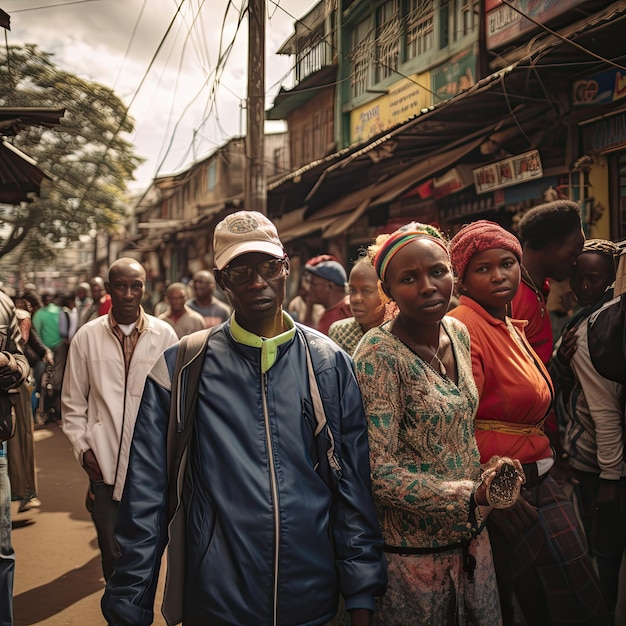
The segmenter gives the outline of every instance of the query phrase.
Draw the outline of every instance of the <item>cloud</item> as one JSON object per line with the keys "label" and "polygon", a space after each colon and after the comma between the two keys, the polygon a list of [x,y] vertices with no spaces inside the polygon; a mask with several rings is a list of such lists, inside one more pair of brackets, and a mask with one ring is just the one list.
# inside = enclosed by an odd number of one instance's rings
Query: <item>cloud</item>
{"label": "cloud", "polygon": [[[137,172],[138,181],[133,187],[144,187],[149,184],[171,143],[170,151],[159,173],[167,173],[209,153],[233,136],[245,131],[245,120],[240,106],[246,93],[247,69],[247,21],[241,25],[233,49],[220,77],[216,101],[207,120],[207,115],[219,52],[219,41],[227,0],[189,0],[185,3],[150,70],[148,68],[180,3],[173,0],[99,0],[42,8],[46,5],[56,5],[63,0],[3,0],[3,8],[11,17],[10,44],[35,43],[43,50],[54,54],[53,61],[61,68],[85,78],[111,87],[130,108],[130,115],[137,122],[133,140],[138,155],[148,160]],[[305,15],[316,2],[312,0],[279,0],[285,12],[268,1],[269,21],[266,26],[266,86],[273,86],[265,105],[270,107],[282,79],[288,72],[293,59],[274,53],[293,31],[293,20],[285,11],[297,17]],[[234,37],[238,15],[231,4],[224,29],[223,47]],[[198,7],[202,8],[200,18],[193,20]]]}

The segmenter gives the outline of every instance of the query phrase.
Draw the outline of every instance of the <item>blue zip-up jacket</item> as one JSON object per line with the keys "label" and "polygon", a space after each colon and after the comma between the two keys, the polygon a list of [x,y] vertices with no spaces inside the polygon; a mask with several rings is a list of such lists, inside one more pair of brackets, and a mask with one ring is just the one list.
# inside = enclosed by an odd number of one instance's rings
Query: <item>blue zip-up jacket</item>
{"label": "blue zip-up jacket", "polygon": [[[186,574],[184,584],[183,619],[185,624],[283,625],[326,624],[335,614],[340,590],[348,608],[374,608],[374,596],[385,592],[386,578],[381,536],[370,494],[370,473],[366,421],[350,358],[326,337],[300,325],[293,339],[279,346],[277,360],[265,374],[261,373],[260,350],[234,341],[228,320],[213,332],[208,343],[201,376],[194,437],[189,447],[183,501],[186,514]],[[102,602],[103,612],[110,624],[151,624],[160,559],[168,539],[166,448],[171,382],[178,345],[166,350],[148,377],[135,429],[126,484],[119,511],[117,537],[121,552]],[[316,423],[309,390],[304,333],[308,336],[312,361],[341,470],[330,487],[316,470],[328,460],[318,458],[315,436]]]}

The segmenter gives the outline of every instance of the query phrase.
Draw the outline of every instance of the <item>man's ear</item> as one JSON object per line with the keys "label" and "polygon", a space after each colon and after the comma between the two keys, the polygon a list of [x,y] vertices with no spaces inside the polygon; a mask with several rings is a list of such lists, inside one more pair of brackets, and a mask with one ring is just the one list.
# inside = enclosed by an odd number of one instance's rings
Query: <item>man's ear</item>
{"label": "man's ear", "polygon": [[111,293],[109,288],[110,284],[108,281],[106,282],[104,282],[104,289],[105,293],[109,294]]}
{"label": "man's ear", "polygon": [[289,276],[290,272],[290,261],[288,256],[285,256],[284,262],[285,264],[285,273],[286,277]]}

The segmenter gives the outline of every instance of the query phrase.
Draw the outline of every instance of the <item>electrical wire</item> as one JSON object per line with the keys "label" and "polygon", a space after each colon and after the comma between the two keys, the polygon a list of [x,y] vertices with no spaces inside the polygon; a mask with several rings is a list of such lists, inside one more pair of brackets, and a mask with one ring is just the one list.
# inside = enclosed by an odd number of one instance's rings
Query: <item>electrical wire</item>
{"label": "electrical wire", "polygon": [[123,68],[128,57],[137,32],[138,26],[141,20],[145,8],[148,0],[143,0],[143,2],[136,21],[127,47],[121,64],[119,68],[115,79],[113,83],[112,89],[115,90],[118,81],[121,75]]}
{"label": "electrical wire", "polygon": [[536,20],[522,11],[509,0],[501,0],[503,4],[514,10],[523,17],[550,34],[564,42],[571,45],[584,53],[593,57],[602,62],[621,70],[626,71],[626,66],[615,63],[609,59],[597,54],[589,49],[571,40],[550,28],[544,24]]}
{"label": "electrical wire", "polygon": [[36,10],[40,10],[47,9],[86,3],[93,2],[98,2],[103,0],[73,0],[63,3],[59,3],[47,5],[43,5],[35,7],[30,7],[22,9],[15,9],[11,10],[11,14],[26,12]]}
{"label": "electrical wire", "polygon": [[129,111],[133,104],[156,60],[172,28],[181,9],[186,0],[180,0],[178,7],[158,45],[156,50],[137,88],[124,112],[122,118],[108,143],[105,148],[102,155],[96,164],[95,170],[80,198],[79,202],[82,203],[90,192],[98,176],[101,165],[102,166],[113,143],[119,134],[129,115]]}
{"label": "electrical wire", "polygon": [[[190,28],[188,27],[187,32],[180,55],[174,88],[172,90],[172,94],[168,120],[166,127],[166,133],[169,128],[173,118],[174,104],[178,89],[179,82],[182,72],[182,67],[185,55],[186,48],[188,43],[192,38],[193,27],[199,15],[198,11],[192,21]],[[167,158],[171,144],[170,143],[161,163]],[[165,139],[159,151],[159,159],[161,155],[165,144]],[[210,74],[206,77],[208,82]]]}
{"label": "electrical wire", "polygon": [[[208,112],[203,118],[198,128],[193,132],[197,133],[203,126],[209,118],[213,109],[217,94],[217,90],[225,65],[227,59],[234,46],[235,40],[241,24],[243,20],[243,11],[240,9],[237,27],[232,39],[226,48],[224,52],[221,52],[227,17],[231,5],[236,8],[234,4],[229,0],[227,5],[222,23],[220,37],[220,54],[215,69],[210,73],[215,76],[209,98],[210,107]],[[210,75],[204,82],[193,98],[187,105],[177,120],[164,156],[158,165],[154,177],[157,177],[173,145],[174,139],[179,125],[190,106],[194,103],[210,80]],[[187,158],[192,147],[191,143],[181,160],[183,161]]]}

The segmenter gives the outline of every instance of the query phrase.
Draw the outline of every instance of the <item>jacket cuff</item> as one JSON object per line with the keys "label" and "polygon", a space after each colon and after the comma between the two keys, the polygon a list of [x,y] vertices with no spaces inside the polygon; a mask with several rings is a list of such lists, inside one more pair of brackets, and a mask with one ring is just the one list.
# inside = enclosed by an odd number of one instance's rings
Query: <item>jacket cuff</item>
{"label": "jacket cuff", "polygon": [[357,609],[364,609],[372,611],[376,610],[375,600],[373,595],[366,592],[360,593],[344,598],[346,611]]}

